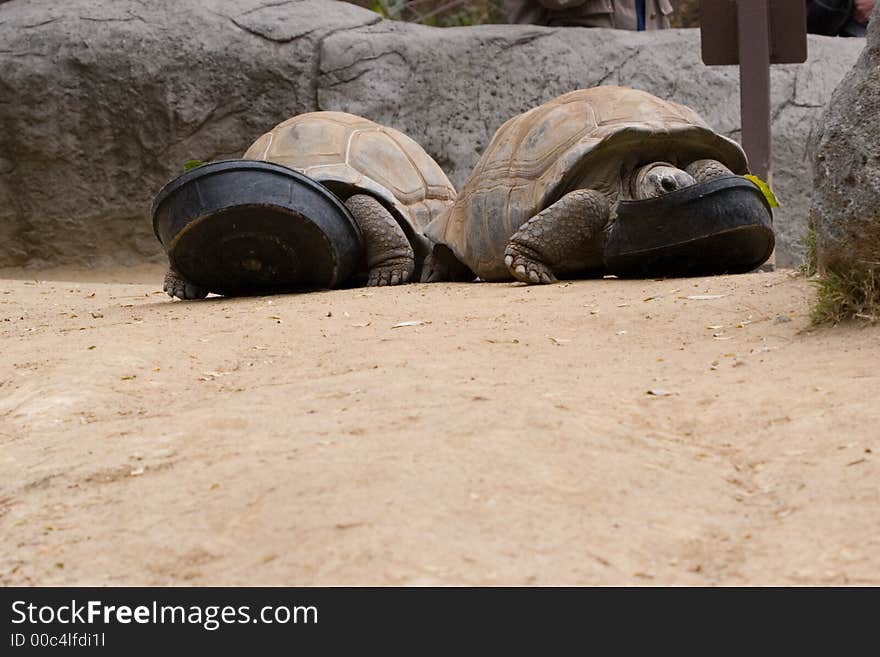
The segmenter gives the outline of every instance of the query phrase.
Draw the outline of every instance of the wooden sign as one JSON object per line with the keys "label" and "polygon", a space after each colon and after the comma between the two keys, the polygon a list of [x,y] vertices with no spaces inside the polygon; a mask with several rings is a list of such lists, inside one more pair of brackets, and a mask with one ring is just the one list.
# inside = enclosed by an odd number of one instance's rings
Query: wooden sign
{"label": "wooden sign", "polygon": [[[732,0],[704,0],[701,5],[701,41],[702,61],[708,65],[734,65],[740,63],[740,36],[741,32],[746,44],[756,44],[761,40],[763,31],[762,25],[766,24],[768,29],[769,64],[803,63],[807,57],[806,20],[805,4],[803,0],[766,0],[759,2]],[[740,11],[744,11],[742,31],[740,27]]]}

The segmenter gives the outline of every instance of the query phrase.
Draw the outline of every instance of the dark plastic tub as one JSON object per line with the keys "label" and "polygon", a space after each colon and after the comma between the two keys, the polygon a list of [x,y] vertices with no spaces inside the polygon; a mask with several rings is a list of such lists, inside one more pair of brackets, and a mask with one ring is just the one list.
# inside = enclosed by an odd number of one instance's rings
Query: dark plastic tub
{"label": "dark plastic tub", "polygon": [[699,276],[752,271],[765,262],[773,252],[775,241],[772,225],[772,211],[760,188],[741,176],[723,176],[647,200],[619,202],[617,217],[604,253],[607,273],[630,277]]}
{"label": "dark plastic tub", "polygon": [[261,161],[231,160],[205,164],[185,172],[164,186],[154,200],[152,211],[154,232],[166,250],[171,265],[188,280],[214,293],[233,295],[308,288],[333,288],[348,279],[359,265],[363,251],[360,232],[344,204],[325,187],[308,177],[284,166]]}

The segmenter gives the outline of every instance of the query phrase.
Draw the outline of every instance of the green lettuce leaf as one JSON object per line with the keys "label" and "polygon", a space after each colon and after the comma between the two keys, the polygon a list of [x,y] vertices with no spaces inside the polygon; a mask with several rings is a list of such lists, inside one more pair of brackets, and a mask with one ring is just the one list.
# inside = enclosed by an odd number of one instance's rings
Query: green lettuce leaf
{"label": "green lettuce leaf", "polygon": [[747,174],[744,177],[754,183],[762,192],[771,208],[779,207],[779,202],[768,184],[755,175]]}

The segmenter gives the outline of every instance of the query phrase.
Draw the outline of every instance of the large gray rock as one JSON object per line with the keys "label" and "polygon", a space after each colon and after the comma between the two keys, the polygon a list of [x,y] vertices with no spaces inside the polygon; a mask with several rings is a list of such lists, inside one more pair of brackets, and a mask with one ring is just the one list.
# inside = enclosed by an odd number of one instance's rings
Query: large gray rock
{"label": "large gray rock", "polygon": [[238,157],[255,138],[287,116],[316,108],[315,75],[320,42],[334,31],[359,27],[379,20],[374,13],[343,3],[303,2],[291,6],[271,0],[152,0],[148,3],[131,0],[15,0],[0,7],[0,265],[84,264],[105,261],[126,263],[157,256],[161,251],[148,220],[151,199],[164,182],[179,172],[185,160]]}
{"label": "large gray rock", "polygon": [[[568,90],[606,83],[638,87],[695,107],[722,133],[738,138],[738,76],[736,68],[707,68],[699,62],[699,33],[695,30],[672,30],[649,33],[523,26],[488,26],[440,29],[378,20],[376,14],[345,3],[316,0],[152,0],[14,0],[0,4],[0,259],[0,266],[129,262],[156,257],[161,253],[148,222],[149,203],[157,191],[189,158],[210,159],[239,156],[258,135],[293,114],[318,109],[349,110],[405,131],[423,144],[460,186],[498,126],[508,117]],[[775,186],[784,204],[777,214],[780,265],[800,261],[799,239],[805,228],[810,178],[804,147],[831,90],[855,60],[861,45],[855,40],[811,37],[808,64],[773,68]]]}
{"label": "large gray rock", "polygon": [[844,78],[834,92],[830,103],[822,116],[817,140],[811,216],[816,232],[817,254],[820,268],[848,277],[880,273],[880,3],[873,12],[864,49],[854,67]]}

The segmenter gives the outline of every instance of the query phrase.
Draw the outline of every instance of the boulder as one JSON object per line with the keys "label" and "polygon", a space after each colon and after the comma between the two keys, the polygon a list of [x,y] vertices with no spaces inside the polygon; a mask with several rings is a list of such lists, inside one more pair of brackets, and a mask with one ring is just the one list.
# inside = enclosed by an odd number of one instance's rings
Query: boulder
{"label": "boulder", "polygon": [[148,3],[131,0],[15,0],[0,5],[0,236],[0,266],[66,264],[129,263],[161,255],[161,247],[153,234],[148,214],[153,195],[192,158],[207,160],[240,156],[249,144],[283,117],[315,109],[317,58],[321,41],[334,31],[357,28],[380,20],[374,13],[345,3],[301,2],[292,7],[267,0],[152,0]]}
{"label": "boulder", "polygon": [[[184,3],[167,0],[15,0],[0,3],[0,192],[0,266],[65,264],[128,263],[162,255],[148,220],[151,198],[190,159],[238,157],[256,137],[293,114],[320,109],[351,111],[407,132],[433,154],[458,186],[463,182],[496,129],[510,116],[572,89],[606,83],[635,86],[695,107],[717,130],[738,139],[738,75],[736,67],[706,67],[700,62],[698,30],[670,30],[642,33],[595,29],[489,25],[463,28],[436,28],[380,20],[376,14],[346,3],[323,0],[191,0]],[[810,37],[810,60],[804,65],[773,67],[774,185],[784,205],[776,214],[780,265],[799,263],[811,180],[804,146],[833,87],[854,62],[862,45],[857,40]]]}
{"label": "boulder", "polygon": [[860,277],[880,275],[880,3],[873,12],[864,48],[855,65],[836,88],[820,120],[815,152],[811,220],[816,232],[817,259],[820,269],[857,281]]}

